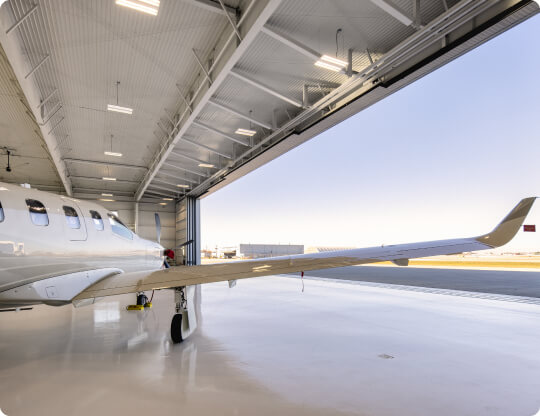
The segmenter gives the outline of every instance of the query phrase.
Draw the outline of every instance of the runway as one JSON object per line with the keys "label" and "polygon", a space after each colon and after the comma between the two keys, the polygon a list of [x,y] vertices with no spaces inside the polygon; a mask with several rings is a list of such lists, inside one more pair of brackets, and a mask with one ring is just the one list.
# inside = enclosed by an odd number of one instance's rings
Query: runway
{"label": "runway", "polygon": [[0,408],[8,415],[113,415],[149,413],[160,415],[463,415],[533,415],[540,409],[540,306],[536,305],[372,287],[340,281],[305,280],[304,293],[299,279],[274,276],[240,281],[230,290],[224,282],[203,286],[202,301],[203,322],[197,334],[183,344],[171,345],[168,333],[174,298],[170,291],[156,292],[153,309],[142,312],[127,312],[124,307],[134,299],[130,296],[116,296],[85,308],[38,306],[32,312],[0,313]]}
{"label": "runway", "polygon": [[308,276],[324,278],[402,285],[431,288],[456,290],[483,293],[540,298],[540,269],[524,271],[512,271],[499,269],[485,270],[447,268],[404,267],[382,266],[354,266],[340,268],[311,271],[304,273]]}

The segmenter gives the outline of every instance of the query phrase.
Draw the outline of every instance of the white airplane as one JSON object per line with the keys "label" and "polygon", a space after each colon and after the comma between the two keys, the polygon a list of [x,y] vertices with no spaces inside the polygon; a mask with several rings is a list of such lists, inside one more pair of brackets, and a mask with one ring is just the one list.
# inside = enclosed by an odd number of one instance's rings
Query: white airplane
{"label": "white airplane", "polygon": [[195,287],[199,284],[262,276],[389,261],[405,267],[409,259],[490,249],[504,245],[514,237],[535,201],[535,197],[523,199],[492,232],[478,237],[454,239],[405,244],[230,262],[217,264],[164,268],[164,248],[158,243],[141,238],[131,231],[112,213],[94,203],[0,182],[0,309],[18,309],[41,303],[56,306],[72,303],[76,307],[91,304],[103,297],[161,289],[175,289],[176,312],[171,322],[171,337],[174,342],[180,342],[193,332],[197,325],[195,310]]}

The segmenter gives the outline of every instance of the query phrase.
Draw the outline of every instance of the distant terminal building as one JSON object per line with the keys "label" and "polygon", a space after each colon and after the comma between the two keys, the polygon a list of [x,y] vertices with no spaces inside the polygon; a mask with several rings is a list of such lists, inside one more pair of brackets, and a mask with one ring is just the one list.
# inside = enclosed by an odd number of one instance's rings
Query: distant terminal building
{"label": "distant terminal building", "polygon": [[288,255],[299,254],[304,254],[304,245],[294,245],[286,244],[288,245],[276,244],[240,244],[238,256],[245,258],[258,258],[282,256]]}

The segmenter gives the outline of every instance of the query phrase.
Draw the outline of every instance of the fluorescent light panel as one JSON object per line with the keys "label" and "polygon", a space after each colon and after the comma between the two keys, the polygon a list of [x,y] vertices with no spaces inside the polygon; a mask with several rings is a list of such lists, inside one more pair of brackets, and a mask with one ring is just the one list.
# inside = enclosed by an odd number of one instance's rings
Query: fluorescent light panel
{"label": "fluorescent light panel", "polygon": [[159,0],[116,0],[116,4],[122,6],[126,7],[145,13],[155,16],[158,14],[159,3],[160,4]]}
{"label": "fluorescent light panel", "polygon": [[175,199],[171,198],[163,198],[164,201],[172,201]]}
{"label": "fluorescent light panel", "polygon": [[118,157],[122,157],[122,153],[116,152],[105,151],[104,154],[110,156]]}
{"label": "fluorescent light panel", "polygon": [[103,193],[100,195],[108,197],[112,197],[114,195],[111,193]]}
{"label": "fluorescent light panel", "polygon": [[116,178],[110,177],[103,177],[102,179],[106,181],[116,181]]}
{"label": "fluorescent light panel", "polygon": [[250,136],[250,137],[256,134],[257,132],[254,130],[252,130],[239,128],[234,132],[237,134],[248,136]]}
{"label": "fluorescent light panel", "polygon": [[164,202],[160,202],[162,203],[160,203],[158,204],[164,206],[168,204]]}
{"label": "fluorescent light panel", "polygon": [[343,70],[348,64],[347,62],[327,55],[322,55],[319,61],[315,62],[315,66],[321,67],[335,72],[339,72]]}
{"label": "fluorescent light panel", "polygon": [[177,187],[184,188],[189,188],[189,185],[182,184],[178,184]]}
{"label": "fluorescent light panel", "polygon": [[105,202],[115,202],[115,200],[113,199],[100,198],[99,200]]}
{"label": "fluorescent light panel", "polygon": [[109,104],[107,106],[107,110],[110,111],[114,112],[118,112],[131,115],[133,111],[133,109],[132,108],[122,107],[117,105]]}
{"label": "fluorescent light panel", "polygon": [[200,167],[209,168],[213,168],[214,166],[213,164],[205,163],[199,163],[198,167],[199,166]]}

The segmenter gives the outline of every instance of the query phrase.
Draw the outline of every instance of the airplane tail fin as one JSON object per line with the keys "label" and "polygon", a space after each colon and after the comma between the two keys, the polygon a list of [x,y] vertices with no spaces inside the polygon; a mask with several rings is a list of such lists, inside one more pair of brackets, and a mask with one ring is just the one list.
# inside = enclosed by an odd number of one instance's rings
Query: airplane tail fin
{"label": "airplane tail fin", "polygon": [[533,205],[533,204],[537,197],[529,197],[521,200],[514,208],[497,226],[494,230],[489,233],[476,238],[477,241],[495,248],[507,244],[516,235]]}

